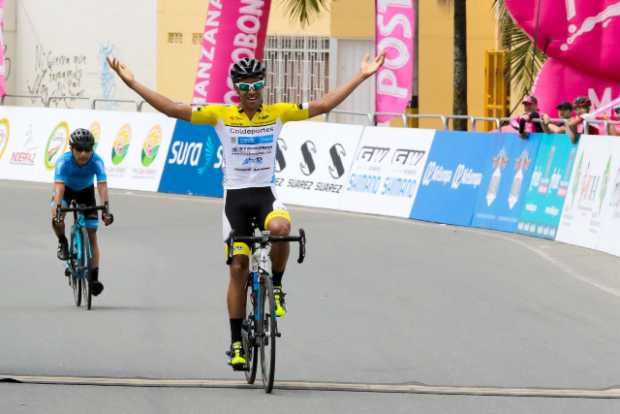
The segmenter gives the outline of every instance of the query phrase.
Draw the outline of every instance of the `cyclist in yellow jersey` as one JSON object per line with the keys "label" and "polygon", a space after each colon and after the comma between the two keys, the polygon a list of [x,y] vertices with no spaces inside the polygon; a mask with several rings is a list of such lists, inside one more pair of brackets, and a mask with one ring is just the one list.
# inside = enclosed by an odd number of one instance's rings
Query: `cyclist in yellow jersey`
{"label": "cyclist in yellow jersey", "polygon": [[[139,83],[127,66],[113,58],[108,58],[108,63],[124,82],[154,108],[168,116],[198,124],[209,124],[214,126],[223,146],[225,199],[223,217],[223,234],[225,240],[233,229],[237,235],[251,235],[251,219],[256,216],[262,225],[274,235],[289,235],[291,226],[291,217],[285,206],[278,199],[273,188],[277,138],[284,122],[304,120],[331,111],[343,101],[362,83],[377,72],[384,62],[385,56],[382,52],[371,60],[367,54],[362,61],[360,71],[350,81],[315,101],[299,104],[285,103],[263,104],[263,89],[265,85],[265,68],[262,62],[252,58],[245,58],[232,66],[231,77],[240,101],[240,105],[207,105],[193,110],[189,104],[177,103]],[[246,361],[241,344],[241,323],[244,316],[245,287],[249,274],[249,246],[242,243],[235,243],[233,261],[229,268],[230,276],[227,299],[231,330],[231,347],[228,353],[230,366],[237,369],[245,367]],[[277,317],[286,316],[282,279],[289,254],[289,244],[279,243],[272,247],[272,270]]]}

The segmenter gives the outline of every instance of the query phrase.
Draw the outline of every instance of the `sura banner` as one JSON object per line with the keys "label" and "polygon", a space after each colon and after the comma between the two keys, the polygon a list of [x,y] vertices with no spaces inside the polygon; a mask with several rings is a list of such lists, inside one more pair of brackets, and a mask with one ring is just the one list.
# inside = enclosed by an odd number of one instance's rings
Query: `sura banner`
{"label": "sura banner", "polygon": [[485,160],[486,167],[473,218],[472,226],[508,232],[516,231],[528,186],[534,169],[534,165],[540,142],[540,136],[532,136],[526,140],[521,139],[515,134],[502,133],[494,140],[497,145],[492,158]]}
{"label": "sura banner", "polygon": [[607,197],[610,192],[610,182],[616,178],[614,173],[617,168],[617,163],[611,151],[611,146],[614,138],[597,136],[582,136],[575,163],[575,167],[570,181],[568,193],[557,235],[557,240],[572,244],[595,249],[599,248],[599,241],[604,223],[604,210],[610,206]]}
{"label": "sura banner", "polygon": [[541,139],[538,154],[527,190],[521,216],[517,226],[517,232],[527,235],[550,239],[555,239],[567,193],[569,188],[569,182],[578,147],[571,143],[566,135],[554,134],[550,135],[540,134],[530,134],[531,139]]}
{"label": "sura banner", "polygon": [[288,122],[283,128],[279,138],[276,159],[276,179],[275,183],[278,196],[286,203],[323,208],[341,209],[351,167],[363,130],[363,126],[312,122]]}
{"label": "sura banner", "polygon": [[413,219],[466,226],[470,226],[478,197],[485,175],[486,165],[496,154],[496,149],[500,147],[501,139],[498,134],[437,131],[426,165],[417,196],[410,215]]}
{"label": "sura banner", "polygon": [[173,127],[174,121],[161,115],[153,114],[36,108],[2,107],[0,111],[0,178],[5,179],[44,182],[52,182],[56,162],[69,148],[68,141],[71,131],[78,128],[90,129],[96,140],[96,152],[103,158],[106,168],[110,187],[145,191],[157,191],[164,161],[159,152],[167,152]]}
{"label": "sura banner", "polygon": [[222,181],[223,177],[221,169],[223,160],[222,149],[219,139],[213,127],[208,125],[194,125],[184,121],[177,121],[172,140],[165,162],[165,166],[159,187],[160,192],[198,195],[216,197],[223,197]]}
{"label": "sura banner", "polygon": [[366,127],[354,158],[342,205],[344,210],[366,213],[402,217],[408,217],[417,194],[426,162],[435,134],[434,130],[375,127]]}
{"label": "sura banner", "polygon": [[235,104],[238,99],[231,80],[229,74],[232,65],[241,59],[254,57],[262,59],[267,29],[271,0],[209,0],[200,58],[195,83],[193,98],[194,104],[219,103]]}

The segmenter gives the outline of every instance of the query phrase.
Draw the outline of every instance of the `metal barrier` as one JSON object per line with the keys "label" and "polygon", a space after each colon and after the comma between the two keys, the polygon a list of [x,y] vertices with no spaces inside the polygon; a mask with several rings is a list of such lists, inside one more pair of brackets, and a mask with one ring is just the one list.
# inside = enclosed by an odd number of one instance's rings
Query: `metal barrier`
{"label": "metal barrier", "polygon": [[123,104],[130,104],[134,106],[137,112],[141,112],[139,103],[133,100],[116,99],[96,98],[97,99],[93,99],[91,105],[91,109],[96,110],[97,108],[97,103],[102,103]]}
{"label": "metal barrier", "polygon": [[330,122],[330,119],[332,114],[337,115],[343,115],[352,116],[365,117],[368,123],[367,125],[374,125],[374,117],[372,113],[355,112],[351,111],[334,110],[325,114],[325,118],[326,122]]}
{"label": "metal barrier", "polygon": [[3,96],[0,98],[0,105],[4,105],[5,103],[5,99],[7,98],[22,99],[27,99],[36,100],[40,101],[43,106],[47,106],[45,101],[43,97],[38,95],[30,95],[12,94],[8,94]]}
{"label": "metal barrier", "polygon": [[[89,107],[90,105],[90,98],[86,97],[74,96],[50,96],[47,101],[47,103],[46,107],[50,107],[54,102],[69,101],[78,101],[87,102]],[[56,106],[58,105],[57,103]]]}
{"label": "metal barrier", "polygon": [[[389,116],[395,118],[400,118],[404,127],[408,126],[411,119],[423,120],[438,120],[443,130],[450,130],[450,121],[459,120],[467,120],[471,126],[470,131],[478,131],[478,125],[482,122],[492,122],[498,132],[502,132],[502,127],[510,124],[513,118],[501,118],[465,115],[421,114],[381,112],[361,112],[341,110],[334,110],[324,115],[324,120],[328,122],[332,121],[334,116],[340,115],[353,117],[364,118],[365,125],[377,125],[377,117],[382,116]],[[115,99],[98,98],[92,99],[88,97],[76,96],[52,96],[47,99],[38,95],[16,94],[8,94],[0,97],[0,105],[5,105],[6,99],[26,99],[33,102],[37,101],[46,107],[50,107],[52,104],[64,101],[76,101],[87,102],[91,109],[96,110],[98,104],[108,103],[123,104],[129,104],[135,107],[136,112],[144,112],[144,105],[149,105],[145,100]],[[593,124],[598,125],[602,124],[606,130],[609,125],[616,125],[620,126],[620,121],[586,118],[584,121],[584,129]],[[559,123],[566,123],[565,119],[557,118],[549,119],[550,122]],[[542,122],[542,119],[534,119],[533,122]],[[192,104],[192,107],[201,106]],[[207,103],[207,105],[212,104],[216,103]]]}

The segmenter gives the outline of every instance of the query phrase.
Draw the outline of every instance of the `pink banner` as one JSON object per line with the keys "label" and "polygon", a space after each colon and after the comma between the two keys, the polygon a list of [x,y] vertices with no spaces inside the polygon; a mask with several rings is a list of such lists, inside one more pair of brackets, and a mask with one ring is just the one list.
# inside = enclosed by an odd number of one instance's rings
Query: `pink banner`
{"label": "pink banner", "polygon": [[248,57],[254,57],[262,59],[266,35],[271,0],[209,0],[206,22],[202,43],[202,48],[193,95],[193,102],[198,104],[211,103],[225,103],[230,104],[239,102],[229,75],[231,66],[238,60]]}
{"label": "pink banner", "polygon": [[[376,113],[403,113],[412,96],[413,80],[413,72],[415,53],[415,44],[416,0],[376,0],[376,52],[385,51],[386,57],[383,67],[378,71],[376,79]],[[389,121],[394,116],[377,116],[377,122],[382,123]]]}
{"label": "pink banner", "polygon": [[0,0],[0,96],[6,95],[6,81],[5,77],[6,75],[5,56],[4,25],[4,20],[5,0]]}

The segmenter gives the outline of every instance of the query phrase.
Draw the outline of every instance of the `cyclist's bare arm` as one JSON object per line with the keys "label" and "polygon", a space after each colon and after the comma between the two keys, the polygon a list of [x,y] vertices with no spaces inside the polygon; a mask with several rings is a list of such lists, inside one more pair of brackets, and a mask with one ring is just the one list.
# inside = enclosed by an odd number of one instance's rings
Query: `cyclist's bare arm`
{"label": "cyclist's bare arm", "polygon": [[368,78],[375,74],[383,64],[385,59],[385,54],[381,53],[372,59],[369,59],[368,53],[362,61],[360,71],[355,77],[345,84],[333,91],[328,93],[318,100],[310,102],[309,107],[310,118],[331,111],[341,103],[362,83]]}
{"label": "cyclist's bare arm", "polygon": [[109,204],[109,198],[108,187],[107,182],[98,182],[97,185],[97,189],[99,194],[100,200],[101,203],[105,204]]}
{"label": "cyclist's bare arm", "polygon": [[136,80],[134,75],[128,67],[115,58],[108,57],[107,60],[110,67],[114,70],[127,86],[133,90],[155,109],[170,117],[187,121],[191,120],[192,109],[190,105],[182,103],[178,103],[174,102],[165,96],[143,85]]}
{"label": "cyclist's bare arm", "polygon": [[65,187],[64,182],[56,181],[54,183],[54,187],[52,209],[52,218],[56,218],[56,210],[57,206],[61,204],[61,201],[64,195],[65,189]]}

